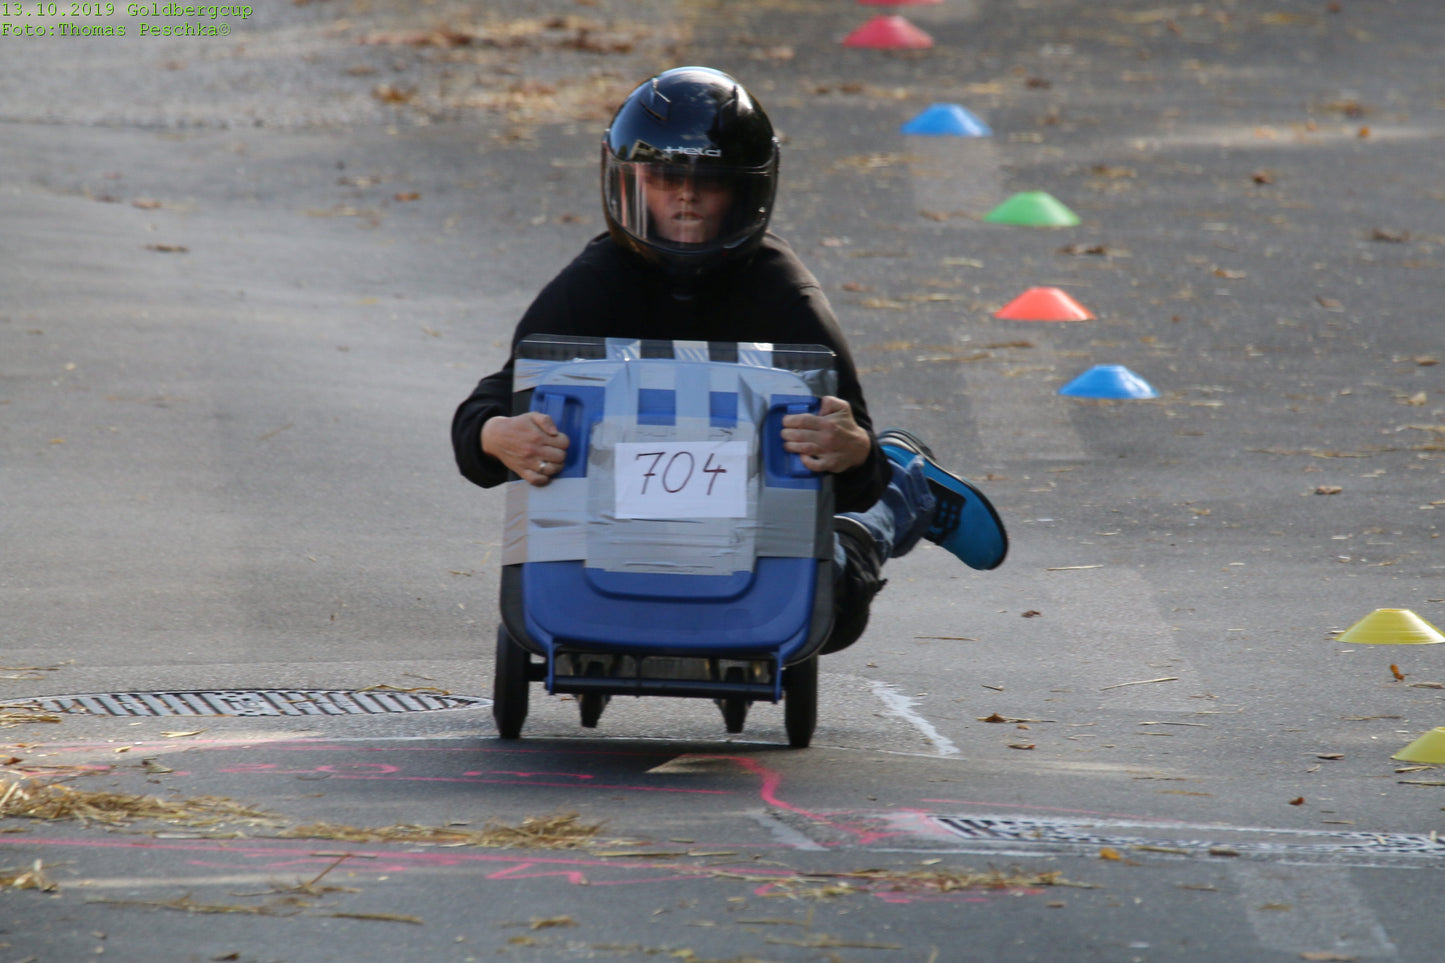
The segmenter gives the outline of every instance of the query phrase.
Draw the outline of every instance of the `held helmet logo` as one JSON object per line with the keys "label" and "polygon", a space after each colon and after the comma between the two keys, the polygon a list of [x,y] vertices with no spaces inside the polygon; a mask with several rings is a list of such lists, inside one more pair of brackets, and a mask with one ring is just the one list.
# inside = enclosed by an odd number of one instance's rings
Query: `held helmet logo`
{"label": "held helmet logo", "polygon": [[719,158],[723,156],[722,150],[717,148],[685,147],[665,147],[661,149],[665,159],[674,154],[679,154],[691,156],[712,157]]}

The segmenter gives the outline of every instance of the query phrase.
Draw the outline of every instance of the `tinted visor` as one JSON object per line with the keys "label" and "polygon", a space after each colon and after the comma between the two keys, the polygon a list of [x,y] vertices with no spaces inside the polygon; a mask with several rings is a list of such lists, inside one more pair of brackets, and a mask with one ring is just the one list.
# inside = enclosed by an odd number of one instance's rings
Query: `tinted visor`
{"label": "tinted visor", "polygon": [[613,220],[632,237],[658,250],[690,253],[731,248],[765,229],[772,205],[774,181],[770,168],[741,170],[721,166],[618,160],[608,153],[604,173],[604,199]]}

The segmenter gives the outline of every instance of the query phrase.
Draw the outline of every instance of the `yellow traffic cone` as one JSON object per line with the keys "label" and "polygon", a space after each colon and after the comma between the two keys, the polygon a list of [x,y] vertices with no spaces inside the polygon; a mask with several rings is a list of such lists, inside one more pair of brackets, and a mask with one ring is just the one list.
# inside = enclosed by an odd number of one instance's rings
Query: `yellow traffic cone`
{"label": "yellow traffic cone", "polygon": [[1409,610],[1401,609],[1377,609],[1340,635],[1336,641],[1347,643],[1374,644],[1431,644],[1445,642],[1445,636],[1428,622]]}
{"label": "yellow traffic cone", "polygon": [[1423,735],[1395,754],[1390,758],[1401,761],[1430,764],[1445,764],[1445,728],[1438,727]]}

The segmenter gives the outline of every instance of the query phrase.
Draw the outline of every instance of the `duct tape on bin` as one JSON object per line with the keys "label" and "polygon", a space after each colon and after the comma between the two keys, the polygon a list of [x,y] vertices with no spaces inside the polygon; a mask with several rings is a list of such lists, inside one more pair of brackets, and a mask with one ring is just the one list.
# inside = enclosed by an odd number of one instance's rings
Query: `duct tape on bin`
{"label": "duct tape on bin", "polygon": [[638,342],[607,340],[607,358],[561,362],[518,358],[515,385],[533,390],[534,408],[552,405],[571,441],[567,467],[547,485],[536,487],[516,479],[508,485],[503,563],[584,560],[587,566],[613,572],[719,575],[751,570],[757,557],[814,557],[818,485],[807,473],[779,474],[771,468],[787,457],[774,435],[780,409],[830,389],[831,370],[800,373],[767,366],[772,346],[739,346],[735,361],[711,361],[707,343],[678,343],[674,358],[644,357]]}

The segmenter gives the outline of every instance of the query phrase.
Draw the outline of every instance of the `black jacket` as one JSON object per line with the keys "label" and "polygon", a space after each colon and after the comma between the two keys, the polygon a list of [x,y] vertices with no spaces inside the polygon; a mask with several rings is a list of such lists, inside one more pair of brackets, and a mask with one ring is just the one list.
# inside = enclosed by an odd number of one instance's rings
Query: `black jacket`
{"label": "black jacket", "polygon": [[[817,281],[783,240],[769,233],[748,261],[723,267],[705,278],[689,299],[678,299],[667,276],[620,248],[606,234],[596,238],[540,292],[516,328],[512,345],[529,334],[561,334],[599,337],[824,345],[835,351],[839,397],[848,402],[859,426],[874,434],[851,355],[828,302]],[[458,468],[466,478],[486,488],[502,483],[509,475],[500,461],[481,452],[481,426],[492,416],[512,414],[512,361],[483,380],[454,415],[452,434]],[[867,463],[835,476],[835,503],[838,511],[863,511],[877,501],[892,475],[886,457],[875,443]]]}

